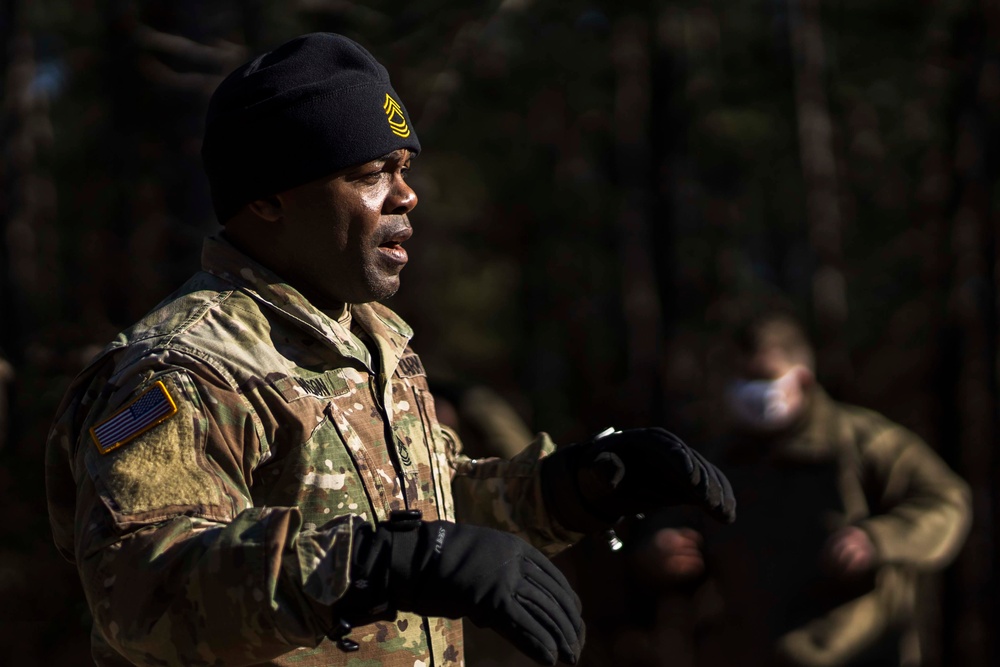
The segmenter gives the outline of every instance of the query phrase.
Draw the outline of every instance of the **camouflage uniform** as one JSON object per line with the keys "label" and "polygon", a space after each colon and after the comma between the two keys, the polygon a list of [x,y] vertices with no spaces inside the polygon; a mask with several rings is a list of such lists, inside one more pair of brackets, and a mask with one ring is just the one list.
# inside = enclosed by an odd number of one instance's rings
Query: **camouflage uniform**
{"label": "camouflage uniform", "polygon": [[[731,526],[705,525],[707,567],[719,597],[709,607],[721,604],[699,631],[701,666],[740,664],[749,667],[780,664],[806,667],[864,664],[919,664],[914,626],[917,573],[941,568],[955,556],[967,534],[971,520],[969,488],[918,436],[874,412],[834,402],[817,388],[804,426],[779,440],[738,437],[727,439],[718,458],[740,500],[740,520]],[[877,549],[877,567],[872,575],[849,580],[829,577],[820,566],[820,553],[831,532],[849,524],[865,530]]]}
{"label": "camouflage uniform", "polygon": [[[60,408],[47,450],[47,486],[53,531],[59,551],[77,564],[94,618],[93,650],[98,665],[147,664],[404,665],[408,667],[462,664],[461,622],[400,613],[397,619],[357,628],[349,635],[361,645],[357,653],[343,653],[326,636],[339,617],[329,607],[346,591],[354,522],[384,520],[393,509],[418,508],[425,517],[466,521],[514,532],[551,555],[577,537],[554,524],[544,513],[537,471],[539,459],[554,449],[545,433],[511,461],[463,458],[456,438],[438,424],[420,358],[409,348],[410,328],[390,310],[376,303],[351,306],[352,331],[308,303],[299,293],[221,239],[207,239],[202,270],[140,322],[116,338],[76,380]],[[89,429],[107,423],[147,391],[168,393],[177,413],[103,455]],[[326,558],[334,568],[316,568]]]}

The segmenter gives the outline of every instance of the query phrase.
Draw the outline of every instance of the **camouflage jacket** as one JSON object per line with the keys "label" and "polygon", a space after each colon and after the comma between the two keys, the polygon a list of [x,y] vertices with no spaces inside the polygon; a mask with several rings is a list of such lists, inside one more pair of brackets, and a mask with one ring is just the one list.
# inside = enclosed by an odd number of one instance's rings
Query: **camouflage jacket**
{"label": "camouflage jacket", "polygon": [[349,586],[348,562],[354,522],[384,520],[392,509],[419,508],[426,519],[457,519],[508,530],[553,555],[577,536],[554,525],[545,514],[537,472],[539,459],[554,449],[544,433],[512,460],[465,458],[455,437],[438,424],[421,361],[408,345],[412,330],[390,310],[376,303],[351,306],[354,333],[368,339],[368,347],[268,270],[244,256],[222,239],[207,239],[201,271],[132,328],[119,335],[74,382],[61,405],[47,445],[46,475],[50,517],[57,548],[77,565],[94,619],[93,652],[97,664],[244,665],[457,665],[462,663],[461,622],[400,613],[396,619],[354,629],[349,636],[360,644],[359,652],[343,653],[326,636],[338,618],[331,608]]}
{"label": "camouflage jacket", "polygon": [[[817,387],[807,418],[798,430],[778,439],[727,438],[714,454],[733,485],[740,504],[739,521],[732,525],[705,525],[707,566],[720,597],[700,632],[703,665],[766,665],[779,664],[806,667],[849,664],[880,650],[915,658],[914,623],[918,573],[940,569],[953,559],[964,542],[971,522],[969,487],[916,434],[870,410],[834,402]],[[834,531],[849,524],[865,530],[876,548],[877,566],[873,574],[846,580],[829,576],[819,561],[824,545]],[[880,645],[898,641],[902,632],[902,648]]]}

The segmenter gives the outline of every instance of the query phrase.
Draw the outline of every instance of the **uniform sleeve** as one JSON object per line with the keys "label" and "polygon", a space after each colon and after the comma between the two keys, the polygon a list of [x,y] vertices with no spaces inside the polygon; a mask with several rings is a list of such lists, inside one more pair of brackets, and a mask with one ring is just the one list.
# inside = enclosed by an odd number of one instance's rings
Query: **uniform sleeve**
{"label": "uniform sleeve", "polygon": [[457,520],[498,529],[518,535],[549,556],[553,556],[582,538],[582,534],[567,530],[559,525],[549,516],[544,503],[540,478],[540,464],[542,459],[555,451],[555,445],[546,433],[540,433],[526,448],[509,460],[500,458],[470,459],[461,453],[458,438],[448,429],[442,427],[446,439],[450,441],[449,461],[453,471],[452,486]]}
{"label": "uniform sleeve", "polygon": [[[70,512],[65,476],[54,473],[48,475],[50,514],[59,550],[76,562],[97,629],[110,646],[136,664],[243,665],[264,661],[301,646],[317,646],[334,623],[330,606],[346,589],[354,517],[344,516],[315,531],[303,531],[300,511],[293,507],[254,507],[249,484],[262,451],[251,405],[210,368],[194,363],[182,368],[146,360],[119,377],[94,380],[64,406],[50,437],[47,458],[50,470],[61,463],[71,470],[76,493]],[[148,429],[142,425],[149,405],[170,412],[162,403],[166,395],[177,410]],[[124,443],[102,454],[118,438]],[[332,567],[317,567],[326,560]]]}
{"label": "uniform sleeve", "polygon": [[881,562],[905,564],[926,568],[942,567],[953,559],[965,540],[971,523],[970,492],[967,484],[944,463],[919,437],[903,428],[893,425],[877,432],[869,442],[862,444],[862,468],[868,494],[873,503],[871,516],[858,524],[873,539]]}

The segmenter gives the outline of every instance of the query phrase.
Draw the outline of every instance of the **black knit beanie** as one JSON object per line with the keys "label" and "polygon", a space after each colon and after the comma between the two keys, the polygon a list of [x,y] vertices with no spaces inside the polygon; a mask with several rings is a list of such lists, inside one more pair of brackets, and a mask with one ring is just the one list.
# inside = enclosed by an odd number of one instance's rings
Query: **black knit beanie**
{"label": "black knit beanie", "polygon": [[211,188],[213,203],[219,221],[225,223],[245,204],[322,177],[343,168],[364,163],[403,147],[419,153],[420,145],[407,112],[389,82],[388,72],[362,46],[347,38],[330,32],[302,35],[236,69],[218,86],[209,103],[202,155]]}

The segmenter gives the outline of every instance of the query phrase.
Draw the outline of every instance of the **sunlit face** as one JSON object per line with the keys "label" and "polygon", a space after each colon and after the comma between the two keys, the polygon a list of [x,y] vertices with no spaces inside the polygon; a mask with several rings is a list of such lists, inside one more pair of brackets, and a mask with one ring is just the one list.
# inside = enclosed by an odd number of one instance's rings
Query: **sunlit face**
{"label": "sunlit face", "polygon": [[280,242],[284,247],[285,266],[281,268],[285,278],[320,308],[342,303],[367,303],[392,296],[400,286],[400,273],[409,259],[402,245],[413,233],[407,215],[417,204],[417,196],[405,181],[412,154],[406,149],[400,149],[381,158],[343,170],[279,194],[282,213]]}

